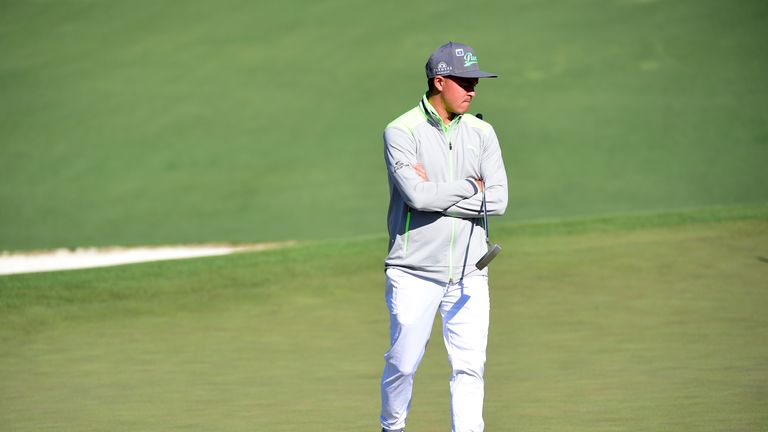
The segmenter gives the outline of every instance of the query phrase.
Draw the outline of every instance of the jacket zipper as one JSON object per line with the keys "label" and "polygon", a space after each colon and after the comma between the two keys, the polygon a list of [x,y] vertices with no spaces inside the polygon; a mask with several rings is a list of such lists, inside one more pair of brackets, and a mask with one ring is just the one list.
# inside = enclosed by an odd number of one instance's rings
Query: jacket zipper
{"label": "jacket zipper", "polygon": [[[449,148],[448,157],[449,181],[454,181],[452,148],[453,148],[450,138],[450,132],[448,126],[445,125],[440,117],[432,115],[422,101],[422,107],[425,113],[429,115],[438,122],[442,131]],[[451,217],[451,235],[449,243],[448,260],[449,264],[448,273],[449,278],[448,283],[453,285],[453,263],[455,232],[455,219]]]}

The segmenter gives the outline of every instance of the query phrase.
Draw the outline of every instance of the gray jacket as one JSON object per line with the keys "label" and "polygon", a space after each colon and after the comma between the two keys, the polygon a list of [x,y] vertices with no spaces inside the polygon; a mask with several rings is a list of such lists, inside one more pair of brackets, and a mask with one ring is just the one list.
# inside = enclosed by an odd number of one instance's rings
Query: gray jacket
{"label": "gray jacket", "polygon": [[[507,204],[507,179],[498,139],[491,125],[470,114],[459,115],[446,127],[425,96],[419,105],[391,122],[384,130],[385,160],[388,172],[390,199],[388,214],[389,251],[384,263],[387,268],[395,267],[415,275],[450,283],[457,282],[466,275],[487,274],[487,268],[479,272],[474,265],[487,250],[482,208],[482,195],[472,178],[482,178],[486,187],[486,200],[489,215],[503,215]],[[413,168],[421,162],[429,180],[424,182]]]}

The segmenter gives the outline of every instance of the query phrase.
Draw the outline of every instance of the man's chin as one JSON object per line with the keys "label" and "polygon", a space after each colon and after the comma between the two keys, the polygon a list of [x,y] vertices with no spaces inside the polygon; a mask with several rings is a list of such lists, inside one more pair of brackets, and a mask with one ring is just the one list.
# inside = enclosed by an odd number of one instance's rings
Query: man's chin
{"label": "man's chin", "polygon": [[469,111],[469,105],[465,105],[467,106],[463,106],[453,112],[457,115],[462,115]]}

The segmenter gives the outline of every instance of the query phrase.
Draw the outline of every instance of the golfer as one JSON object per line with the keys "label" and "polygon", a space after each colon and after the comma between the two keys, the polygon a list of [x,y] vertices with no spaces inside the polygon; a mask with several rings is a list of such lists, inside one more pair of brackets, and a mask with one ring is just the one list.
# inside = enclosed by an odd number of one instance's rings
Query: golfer
{"label": "golfer", "polygon": [[382,404],[380,420],[384,432],[403,431],[411,402],[414,375],[426,349],[435,315],[439,310],[442,317],[443,337],[452,371],[450,379],[452,430],[456,432],[478,432],[483,430],[484,367],[489,323],[489,295],[487,267],[479,271],[474,265],[487,251],[483,221],[483,193],[489,215],[503,215],[507,204],[507,178],[497,137],[491,125],[467,112],[476,93],[479,78],[497,77],[480,70],[476,53],[470,46],[450,41],[432,53],[426,65],[428,89],[417,106],[391,122],[384,130],[385,157],[390,193],[388,215],[389,249],[385,262],[386,274],[385,297],[390,316],[390,349],[386,352],[381,387]]}

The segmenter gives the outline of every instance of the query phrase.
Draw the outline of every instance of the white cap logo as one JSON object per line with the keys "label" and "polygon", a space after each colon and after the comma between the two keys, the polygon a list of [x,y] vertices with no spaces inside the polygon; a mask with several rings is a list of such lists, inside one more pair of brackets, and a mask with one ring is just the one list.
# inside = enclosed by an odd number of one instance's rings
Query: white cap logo
{"label": "white cap logo", "polygon": [[455,55],[459,57],[460,57],[464,56],[464,52],[463,49],[460,48],[455,50]]}
{"label": "white cap logo", "polygon": [[444,62],[440,62],[437,66],[435,71],[438,75],[450,72],[452,68]]}

